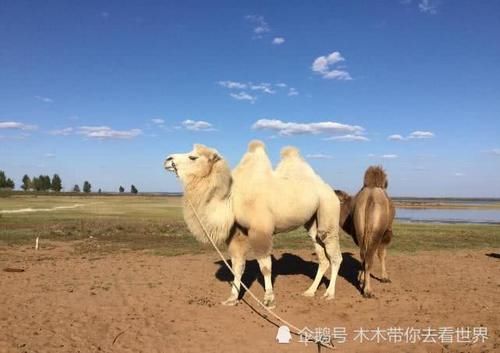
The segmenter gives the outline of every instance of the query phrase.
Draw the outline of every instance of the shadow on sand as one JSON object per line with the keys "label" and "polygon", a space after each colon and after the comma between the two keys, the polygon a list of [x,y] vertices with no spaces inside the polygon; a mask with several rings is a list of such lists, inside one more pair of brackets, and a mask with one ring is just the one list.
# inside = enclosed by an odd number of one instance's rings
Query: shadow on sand
{"label": "shadow on sand", "polygon": [[487,253],[489,254],[484,254],[487,256],[493,258],[500,259],[500,254],[498,253]]}
{"label": "shadow on sand", "polygon": [[[272,282],[274,283],[277,277],[283,275],[304,275],[313,280],[317,271],[318,264],[313,261],[307,261],[296,255],[288,253],[283,253],[279,259],[272,256],[273,263],[272,266]],[[361,292],[357,278],[359,272],[361,268],[360,262],[349,252],[343,252],[343,260],[338,274],[345,279],[352,285]],[[251,260],[246,262],[246,267],[242,279],[243,283],[249,288],[256,280],[264,288],[264,282],[258,264],[256,260]],[[233,280],[233,276],[221,260],[216,262],[219,267],[215,274],[216,278],[221,281],[228,282]],[[329,284],[329,280],[323,276],[320,286],[324,284],[326,288]],[[240,300],[245,295],[245,290],[241,287],[240,296]]]}

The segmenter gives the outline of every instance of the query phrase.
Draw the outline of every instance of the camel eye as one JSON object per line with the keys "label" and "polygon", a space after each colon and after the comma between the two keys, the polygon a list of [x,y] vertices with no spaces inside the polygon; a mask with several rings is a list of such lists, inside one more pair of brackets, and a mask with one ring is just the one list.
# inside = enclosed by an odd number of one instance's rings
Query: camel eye
{"label": "camel eye", "polygon": [[199,158],[196,156],[189,156],[189,159],[193,161],[194,161]]}

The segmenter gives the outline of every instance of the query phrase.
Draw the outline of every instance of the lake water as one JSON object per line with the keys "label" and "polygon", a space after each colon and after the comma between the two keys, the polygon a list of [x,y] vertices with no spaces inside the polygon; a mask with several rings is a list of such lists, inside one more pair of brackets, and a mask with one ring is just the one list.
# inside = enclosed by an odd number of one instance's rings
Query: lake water
{"label": "lake water", "polygon": [[398,208],[396,212],[396,219],[401,221],[418,222],[431,222],[454,223],[475,223],[500,224],[500,209],[408,209]]}

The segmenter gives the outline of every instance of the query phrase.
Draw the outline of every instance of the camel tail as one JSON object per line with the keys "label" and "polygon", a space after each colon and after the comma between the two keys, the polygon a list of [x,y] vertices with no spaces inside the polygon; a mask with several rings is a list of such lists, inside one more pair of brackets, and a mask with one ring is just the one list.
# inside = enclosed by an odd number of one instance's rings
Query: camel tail
{"label": "camel tail", "polygon": [[364,187],[377,187],[385,189],[388,187],[388,183],[387,176],[384,170],[381,166],[370,166],[366,171],[364,177]]}
{"label": "camel tail", "polygon": [[364,222],[363,233],[360,240],[359,245],[362,254],[364,254],[365,260],[369,254],[370,249],[373,248],[372,244],[375,239],[373,219],[370,219],[375,203],[371,194],[366,201],[364,218]]}

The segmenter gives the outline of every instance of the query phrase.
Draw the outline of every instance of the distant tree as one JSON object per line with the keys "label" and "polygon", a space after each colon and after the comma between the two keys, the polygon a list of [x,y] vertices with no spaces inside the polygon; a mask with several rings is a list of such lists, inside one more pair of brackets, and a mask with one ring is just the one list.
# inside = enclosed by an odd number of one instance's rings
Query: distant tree
{"label": "distant tree", "polygon": [[139,193],[138,192],[137,188],[133,185],[131,185],[131,193],[135,194]]}
{"label": "distant tree", "polygon": [[100,187],[98,190],[99,195],[101,192],[102,194],[102,191]]}
{"label": "distant tree", "polygon": [[24,183],[21,186],[21,188],[25,191],[27,191],[32,188],[32,183],[30,178],[26,173],[23,177],[22,182]]}
{"label": "distant tree", "polygon": [[43,179],[43,184],[42,182],[43,187],[43,191],[47,191],[51,189],[51,180],[49,176],[48,175],[44,175],[42,181]]}
{"label": "distant tree", "polygon": [[5,186],[7,180],[6,179],[5,172],[1,170],[0,171],[0,188],[6,187]]}
{"label": "distant tree", "polygon": [[126,190],[122,187],[124,186],[120,186],[119,188],[119,192],[122,193]]}
{"label": "distant tree", "polygon": [[60,192],[62,188],[62,183],[61,178],[57,175],[59,174],[54,174],[54,175],[51,182],[51,189],[56,192]]}
{"label": "distant tree", "polygon": [[5,183],[5,186],[4,187],[8,188],[13,189],[15,188],[15,184],[13,180],[9,178],[8,178]]}
{"label": "distant tree", "polygon": [[75,184],[73,188],[73,192],[80,192],[80,188],[78,184]]}
{"label": "distant tree", "polygon": [[91,185],[88,181],[84,181],[83,188],[83,192],[88,193],[92,192],[91,191]]}
{"label": "distant tree", "polygon": [[40,191],[42,190],[42,186],[41,181],[39,177],[33,177],[32,182],[32,188],[36,191]]}

